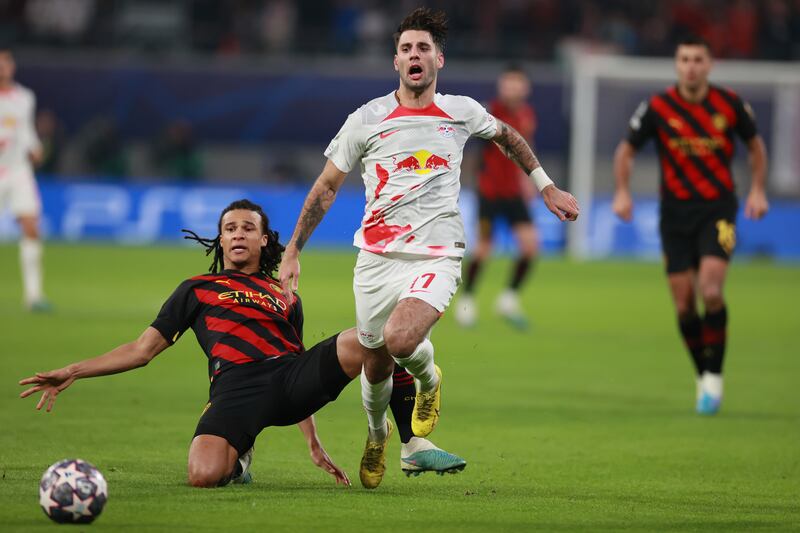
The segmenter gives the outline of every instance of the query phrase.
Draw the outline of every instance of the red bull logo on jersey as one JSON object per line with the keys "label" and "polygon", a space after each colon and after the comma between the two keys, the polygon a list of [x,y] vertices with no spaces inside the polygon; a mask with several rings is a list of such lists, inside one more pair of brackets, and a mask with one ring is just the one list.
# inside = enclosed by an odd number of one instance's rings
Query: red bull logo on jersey
{"label": "red bull logo on jersey", "polygon": [[426,150],[420,150],[398,161],[393,157],[393,162],[395,166],[392,173],[405,172],[414,172],[421,175],[427,174],[434,170],[443,169],[450,169],[449,163],[450,155],[447,159]]}
{"label": "red bull logo on jersey", "polygon": [[[436,170],[445,169],[450,171],[450,154],[445,158],[426,150],[420,150],[401,159],[396,157],[392,158],[392,165],[387,170],[379,162],[375,166],[376,175],[378,182],[374,195],[376,200],[381,198],[382,191],[394,175],[415,173],[419,175],[424,175]],[[362,221],[363,236],[365,244],[364,249],[378,253],[384,252],[389,245],[398,238],[405,237],[409,243],[415,237],[407,235],[413,230],[411,224],[400,225],[387,223],[385,219],[388,206],[384,206],[379,209],[375,210]],[[419,188],[424,184],[420,182],[413,185],[390,198],[392,204],[397,202],[410,192]]]}

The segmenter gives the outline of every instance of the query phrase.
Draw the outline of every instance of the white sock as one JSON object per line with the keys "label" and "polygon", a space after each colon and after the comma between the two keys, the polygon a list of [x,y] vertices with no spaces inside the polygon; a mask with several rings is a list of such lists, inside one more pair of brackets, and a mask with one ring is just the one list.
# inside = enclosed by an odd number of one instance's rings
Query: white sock
{"label": "white sock", "polygon": [[22,274],[25,302],[29,305],[43,299],[42,282],[42,269],[41,265],[42,251],[42,245],[39,239],[22,238],[20,242],[20,262]]}
{"label": "white sock", "polygon": [[387,435],[387,418],[386,414],[390,402],[392,391],[392,376],[378,383],[373,384],[368,381],[363,370],[360,377],[361,385],[362,402],[367,415],[370,436],[370,440],[375,441],[382,441],[386,439]]}
{"label": "white sock", "polygon": [[395,361],[409,372],[415,379],[418,391],[427,392],[434,391],[440,381],[436,372],[434,362],[434,348],[430,340],[426,338],[419,344],[411,355],[404,358],[394,357]]}
{"label": "white sock", "polygon": [[408,443],[403,443],[401,447],[401,457],[407,457],[414,453],[421,451],[435,449],[440,449],[427,439],[414,436],[410,439]]}
{"label": "white sock", "polygon": [[709,372],[704,372],[702,378],[703,390],[707,393],[716,398],[721,398],[723,394],[723,382],[722,375]]}

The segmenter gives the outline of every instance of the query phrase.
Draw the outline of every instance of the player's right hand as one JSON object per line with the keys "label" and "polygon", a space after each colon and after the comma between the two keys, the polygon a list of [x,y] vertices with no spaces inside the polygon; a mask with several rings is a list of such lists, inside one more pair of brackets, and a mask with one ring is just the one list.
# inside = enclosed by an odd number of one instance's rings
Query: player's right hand
{"label": "player's right hand", "polygon": [[336,484],[341,484],[345,486],[351,486],[351,483],[345,471],[338,467],[327,454],[320,444],[311,445],[310,452],[311,458],[315,465],[324,470],[334,477]]}
{"label": "player's right hand", "polygon": [[279,267],[278,274],[278,278],[281,284],[284,293],[292,302],[294,298],[293,293],[298,289],[300,270],[300,265],[298,256],[289,252],[285,252]]}
{"label": "player's right hand", "polygon": [[624,221],[629,222],[633,219],[633,203],[631,195],[628,191],[617,191],[614,196],[612,206],[612,210],[618,217]]}
{"label": "player's right hand", "polygon": [[50,412],[52,409],[58,394],[72,384],[76,379],[67,367],[60,369],[41,373],[37,373],[33,376],[19,381],[19,385],[35,385],[20,393],[20,398],[25,398],[39,391],[44,391],[36,407],[38,411],[47,403],[46,411]]}

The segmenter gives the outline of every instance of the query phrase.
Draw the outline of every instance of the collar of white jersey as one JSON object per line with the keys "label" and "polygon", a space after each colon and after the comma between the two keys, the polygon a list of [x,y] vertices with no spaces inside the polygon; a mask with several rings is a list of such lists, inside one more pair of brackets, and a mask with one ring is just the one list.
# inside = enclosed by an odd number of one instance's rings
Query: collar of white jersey
{"label": "collar of white jersey", "polygon": [[412,116],[427,116],[443,118],[452,120],[453,118],[438,105],[441,101],[442,95],[438,92],[434,94],[433,100],[428,106],[421,108],[412,108],[404,106],[400,103],[397,94],[396,89],[384,97],[394,103],[393,107],[387,106],[390,112],[380,121],[383,122],[396,118]]}

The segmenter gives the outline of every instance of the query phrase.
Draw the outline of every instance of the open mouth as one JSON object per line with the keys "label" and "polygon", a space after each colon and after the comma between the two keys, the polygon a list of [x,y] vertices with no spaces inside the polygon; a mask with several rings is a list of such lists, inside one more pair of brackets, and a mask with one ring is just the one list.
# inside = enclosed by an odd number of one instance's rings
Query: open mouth
{"label": "open mouth", "polygon": [[422,78],[423,70],[420,65],[411,65],[408,72],[411,79],[416,81]]}
{"label": "open mouth", "polygon": [[232,253],[245,252],[247,251],[247,247],[243,245],[234,245],[231,249]]}

